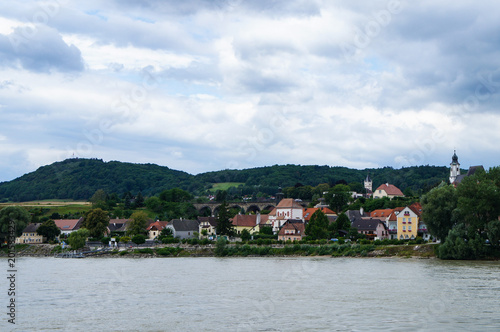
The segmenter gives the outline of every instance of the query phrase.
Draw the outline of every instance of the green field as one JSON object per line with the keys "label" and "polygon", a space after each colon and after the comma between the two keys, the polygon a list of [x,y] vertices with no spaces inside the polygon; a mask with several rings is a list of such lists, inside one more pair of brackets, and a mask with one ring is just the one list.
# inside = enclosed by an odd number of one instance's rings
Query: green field
{"label": "green field", "polygon": [[215,192],[218,190],[226,190],[232,187],[239,187],[237,186],[242,185],[245,183],[235,182],[226,182],[222,183],[214,183],[212,187],[209,191],[214,192]]}

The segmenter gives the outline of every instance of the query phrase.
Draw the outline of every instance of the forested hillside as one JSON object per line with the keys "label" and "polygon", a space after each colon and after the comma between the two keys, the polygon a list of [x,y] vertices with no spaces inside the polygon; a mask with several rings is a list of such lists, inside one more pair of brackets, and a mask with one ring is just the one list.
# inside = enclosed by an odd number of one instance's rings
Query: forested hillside
{"label": "forested hillside", "polygon": [[403,191],[407,188],[411,188],[415,192],[426,192],[442,181],[447,181],[449,174],[449,168],[432,166],[418,166],[399,169],[394,169],[390,167],[360,170],[343,167],[287,165],[275,165],[273,166],[240,170],[226,170],[215,172],[210,172],[197,175],[201,182],[213,183],[224,182],[237,182],[244,183],[246,187],[260,186],[263,192],[270,190],[274,194],[277,187],[290,187],[298,184],[315,186],[321,183],[326,183],[332,186],[338,182],[355,183],[362,184],[368,173],[372,180],[374,190],[381,184],[388,182],[397,186]]}
{"label": "forested hillside", "polygon": [[12,181],[0,183],[0,199],[9,199],[13,201],[22,201],[46,199],[89,199],[97,189],[102,189],[109,193],[123,193],[129,191],[136,193],[141,191],[143,195],[155,194],[163,190],[177,187],[187,190],[193,190],[192,186],[196,183],[191,174],[152,164],[139,164],[125,163],[116,161],[106,162],[96,159],[68,159],[64,161],[41,167],[34,172],[26,174]]}
{"label": "forested hillside", "polygon": [[324,182],[331,186],[339,182],[362,184],[368,173],[373,181],[373,190],[382,183],[389,182],[404,190],[409,187],[416,193],[425,192],[442,181],[447,181],[449,171],[448,167],[423,166],[395,169],[388,167],[377,169],[356,170],[343,167],[287,165],[278,165],[240,170],[226,170],[195,175],[152,164],[137,164],[114,161],[106,162],[96,159],[69,159],[46,166],[8,182],[0,183],[0,201],[22,201],[46,199],[89,199],[99,188],[109,193],[122,194],[129,191],[133,194],[140,192],[145,196],[155,195],[166,189],[179,188],[186,190],[196,195],[204,195],[213,183],[235,182],[244,184],[237,190],[244,195],[261,193],[274,194],[279,187],[289,187],[299,185],[316,186]]}

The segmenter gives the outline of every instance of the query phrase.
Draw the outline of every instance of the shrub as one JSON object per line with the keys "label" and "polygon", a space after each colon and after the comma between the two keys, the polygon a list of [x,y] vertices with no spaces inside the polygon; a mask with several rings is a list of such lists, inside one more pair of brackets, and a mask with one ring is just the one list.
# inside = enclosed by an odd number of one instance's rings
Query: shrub
{"label": "shrub", "polygon": [[216,256],[226,256],[228,253],[226,249],[227,247],[227,241],[226,239],[221,237],[221,238],[218,239],[216,243],[216,247],[215,252]]}
{"label": "shrub", "polygon": [[123,243],[127,243],[131,241],[131,240],[129,236],[124,236],[120,238],[120,242]]}
{"label": "shrub", "polygon": [[122,251],[118,254],[121,256],[128,254],[128,251],[126,250]]}
{"label": "shrub", "polygon": [[146,238],[145,237],[145,236],[141,234],[137,234],[133,236],[131,240],[132,242],[138,245],[141,244],[145,243]]}
{"label": "shrub", "polygon": [[156,252],[158,255],[165,256],[175,256],[179,254],[183,249],[182,248],[178,248],[164,247],[166,248],[161,248],[156,250]]}
{"label": "shrub", "polygon": [[147,254],[152,254],[154,253],[152,249],[150,248],[143,248],[135,250],[136,253]]}
{"label": "shrub", "polygon": [[103,237],[102,239],[101,237],[101,241],[104,245],[108,245],[110,240],[112,239],[109,237]]}

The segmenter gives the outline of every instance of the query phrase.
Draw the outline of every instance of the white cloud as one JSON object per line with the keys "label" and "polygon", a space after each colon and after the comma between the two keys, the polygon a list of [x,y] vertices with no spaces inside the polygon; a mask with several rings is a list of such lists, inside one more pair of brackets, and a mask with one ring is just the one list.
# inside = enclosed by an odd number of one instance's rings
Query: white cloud
{"label": "white cloud", "polygon": [[[81,156],[137,162],[154,162],[194,173],[231,167],[248,167],[287,163],[339,165],[358,168],[415,164],[448,164],[451,150],[456,147],[463,163],[494,165],[498,138],[498,107],[500,103],[499,44],[494,34],[500,27],[495,12],[499,9],[496,3],[471,4],[467,2],[405,2],[401,10],[393,11],[386,0],[361,4],[336,1],[211,2],[191,0],[180,5],[176,2],[90,2],[64,3],[39,29],[39,34],[20,53],[13,52],[7,37],[21,27],[29,25],[34,11],[43,10],[38,2],[28,1],[16,6],[0,6],[0,58],[4,59],[0,72],[0,115],[4,121],[0,126],[0,141],[4,148],[2,156],[14,158],[21,167],[1,164],[5,180],[74,152]],[[365,44],[356,44],[363,36]]]}

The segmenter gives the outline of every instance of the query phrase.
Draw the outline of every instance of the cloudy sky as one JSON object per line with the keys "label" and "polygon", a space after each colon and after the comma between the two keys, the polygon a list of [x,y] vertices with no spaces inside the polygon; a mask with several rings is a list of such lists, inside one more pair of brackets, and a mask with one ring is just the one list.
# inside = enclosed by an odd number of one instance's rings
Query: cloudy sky
{"label": "cloudy sky", "polygon": [[44,165],[74,156],[141,163],[154,163],[194,174],[207,171],[284,164],[345,166],[359,169],[388,166],[397,168],[415,165],[449,165],[455,148],[463,168],[479,164],[489,167],[500,165],[500,4],[496,1],[429,1],[239,0],[85,0],[26,1],[0,3],[0,181],[10,180]]}

